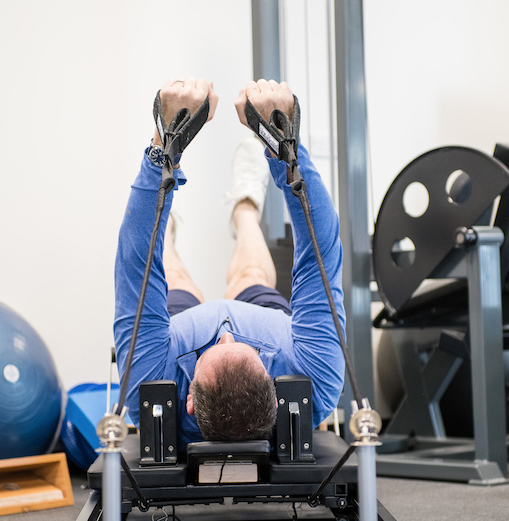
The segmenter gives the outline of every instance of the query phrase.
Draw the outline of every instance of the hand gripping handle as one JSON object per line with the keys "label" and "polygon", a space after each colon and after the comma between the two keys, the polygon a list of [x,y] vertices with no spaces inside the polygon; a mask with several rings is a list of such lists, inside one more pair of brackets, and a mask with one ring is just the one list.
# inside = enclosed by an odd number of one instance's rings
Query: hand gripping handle
{"label": "hand gripping handle", "polygon": [[201,129],[208,119],[209,107],[208,96],[192,117],[188,108],[179,110],[168,126],[162,110],[160,95],[160,91],[158,91],[154,101],[153,113],[157,128],[163,147],[165,158],[165,163],[162,174],[163,180],[166,186],[166,194],[175,186],[175,180],[173,177],[173,169],[175,164],[178,163],[180,155]]}
{"label": "hand gripping handle", "polygon": [[298,98],[294,94],[294,100],[293,117],[291,122],[286,114],[279,110],[274,110],[271,115],[269,123],[265,121],[257,110],[252,104],[248,98],[247,100],[245,110],[246,119],[250,127],[279,159],[286,161],[290,166],[295,161],[296,163],[299,139],[300,119],[300,107],[298,102]]}

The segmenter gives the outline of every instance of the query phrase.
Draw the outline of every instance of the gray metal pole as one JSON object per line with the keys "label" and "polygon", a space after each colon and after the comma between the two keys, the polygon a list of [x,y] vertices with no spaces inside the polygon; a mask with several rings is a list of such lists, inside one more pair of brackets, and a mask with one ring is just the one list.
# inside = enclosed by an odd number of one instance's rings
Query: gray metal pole
{"label": "gray metal pole", "polygon": [[355,440],[354,444],[356,448],[358,459],[358,487],[359,515],[360,521],[377,521],[378,517],[378,513],[376,491],[376,446],[381,445],[377,438],[382,426],[381,416],[374,410],[372,410],[368,399],[362,398],[362,407],[360,410],[356,401],[352,401],[352,407],[353,413],[349,423],[351,433]]}
{"label": "gray metal pole", "polygon": [[[281,69],[279,29],[279,5],[278,0],[252,0],[252,28],[253,50],[253,76],[255,81],[259,79],[273,79],[277,82],[281,82]],[[273,246],[279,238],[285,237],[284,207],[283,196],[271,179],[267,191],[261,225],[265,238],[269,246]]]}
{"label": "gray metal pole", "polygon": [[[127,436],[128,430],[124,419],[127,413],[127,407],[124,407],[120,415],[107,412],[103,418],[98,423],[96,430],[98,437],[104,447],[101,451],[103,456],[104,462],[102,477],[102,504],[105,521],[121,521],[121,501],[122,497],[121,480],[121,458],[122,444]],[[118,405],[117,403],[114,408],[116,410]]]}
{"label": "gray metal pole", "polygon": [[262,78],[267,79],[273,79],[279,82],[281,75],[280,48],[279,29],[279,11],[278,0],[252,0],[253,73],[255,81]]}
{"label": "gray metal pole", "polygon": [[[338,166],[339,203],[342,239],[344,247],[343,283],[345,290],[345,304],[347,315],[347,339],[363,396],[373,401],[373,385],[370,306],[371,296],[369,285],[371,276],[371,254],[368,228],[367,147],[366,143],[367,125],[365,90],[362,0],[335,0],[335,36]],[[254,78],[271,78],[281,81],[281,64],[279,30],[279,0],[252,0],[253,56],[253,66]],[[265,237],[270,246],[285,235],[283,201],[279,190],[269,184],[262,225]],[[341,403],[345,410],[345,416],[350,417],[352,392],[347,382]]]}
{"label": "gray metal pole", "polygon": [[356,450],[358,457],[358,483],[359,515],[360,521],[377,521],[378,517],[377,508],[376,483],[376,445],[359,445]]}
{"label": "gray metal pole", "polygon": [[121,521],[121,483],[120,460],[120,451],[110,451],[106,450],[103,454],[104,460],[104,470],[102,478],[102,483],[103,497],[102,495],[104,517],[105,521]]}
{"label": "gray metal pole", "polygon": [[503,241],[503,234],[499,228],[489,229],[474,227],[478,235],[477,245],[469,250],[467,256],[467,266],[469,291],[470,336],[471,350],[473,408],[474,416],[475,459],[497,462],[503,475],[507,476],[506,420],[504,378],[502,308],[500,284],[500,246]]}
{"label": "gray metal pole", "polygon": [[[363,396],[373,402],[373,378],[370,310],[371,296],[369,285],[371,276],[371,253],[368,226],[367,145],[367,116],[365,84],[362,0],[335,0],[336,93],[337,105],[337,129],[339,208],[341,227],[341,236],[344,248],[343,282],[347,320],[346,332],[355,370]],[[350,417],[352,394],[350,385],[346,383],[341,404],[345,409],[345,417]],[[347,439],[351,441],[351,434],[345,433]]]}

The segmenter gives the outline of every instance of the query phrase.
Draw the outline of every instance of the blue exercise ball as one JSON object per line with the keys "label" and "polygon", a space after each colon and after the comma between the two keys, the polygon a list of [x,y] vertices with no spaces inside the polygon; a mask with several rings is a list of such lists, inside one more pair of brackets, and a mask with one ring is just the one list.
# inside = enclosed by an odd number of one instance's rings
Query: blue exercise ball
{"label": "blue exercise ball", "polygon": [[8,307],[0,303],[0,459],[43,454],[53,449],[63,414],[65,397],[52,356],[41,338],[25,319]]}

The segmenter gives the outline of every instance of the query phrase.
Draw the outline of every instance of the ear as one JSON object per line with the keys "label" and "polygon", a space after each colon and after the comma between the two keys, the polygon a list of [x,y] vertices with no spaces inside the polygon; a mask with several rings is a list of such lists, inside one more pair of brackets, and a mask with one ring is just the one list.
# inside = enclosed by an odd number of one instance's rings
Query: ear
{"label": "ear", "polygon": [[188,414],[190,415],[194,415],[194,405],[192,395],[191,391],[187,396],[186,405],[186,409]]}

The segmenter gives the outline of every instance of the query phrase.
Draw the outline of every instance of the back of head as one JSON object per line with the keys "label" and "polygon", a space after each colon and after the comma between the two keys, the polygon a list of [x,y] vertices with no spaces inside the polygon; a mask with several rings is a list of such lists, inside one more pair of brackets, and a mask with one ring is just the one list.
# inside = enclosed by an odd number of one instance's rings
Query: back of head
{"label": "back of head", "polygon": [[202,382],[194,381],[192,385],[194,409],[198,425],[205,439],[217,441],[237,441],[257,439],[269,439],[276,421],[276,411],[277,407],[274,383],[268,374],[245,359],[234,357],[225,357],[215,368],[215,378],[213,382]]}

